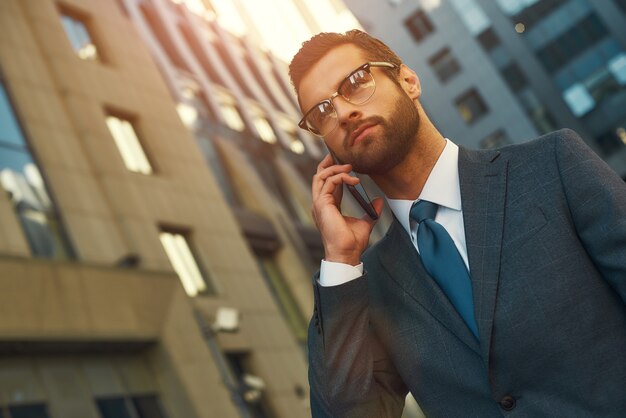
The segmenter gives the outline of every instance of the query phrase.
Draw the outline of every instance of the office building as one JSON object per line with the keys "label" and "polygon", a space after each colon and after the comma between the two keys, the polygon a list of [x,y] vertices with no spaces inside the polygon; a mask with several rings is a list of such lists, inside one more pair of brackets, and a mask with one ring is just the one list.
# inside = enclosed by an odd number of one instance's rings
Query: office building
{"label": "office building", "polygon": [[622,0],[591,1],[587,0],[419,0],[347,0],[346,3],[366,30],[389,44],[420,77],[423,91],[421,102],[442,133],[460,144],[475,148],[491,148],[528,140],[550,131],[565,127],[574,129],[621,176],[626,179],[626,30],[626,3]]}
{"label": "office building", "polygon": [[[280,67],[269,54],[249,53],[245,41],[231,38],[210,22],[169,1],[5,0],[0,2],[0,179],[4,192],[0,198],[0,417],[85,418],[304,417],[309,415],[305,357],[301,335],[310,301],[311,250],[320,250],[304,210],[308,188],[299,169],[308,173],[312,158],[322,152],[315,139],[296,135],[293,123],[296,106]],[[274,155],[287,155],[274,166],[267,163]],[[227,51],[221,41],[227,38],[236,48]],[[288,115],[268,109],[263,98]],[[244,76],[231,67],[250,68]]]}

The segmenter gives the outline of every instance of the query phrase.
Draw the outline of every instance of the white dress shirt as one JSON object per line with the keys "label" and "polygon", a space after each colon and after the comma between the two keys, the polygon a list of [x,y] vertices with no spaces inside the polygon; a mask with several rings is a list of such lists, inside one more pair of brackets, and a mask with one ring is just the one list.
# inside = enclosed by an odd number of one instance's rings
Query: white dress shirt
{"label": "white dress shirt", "polygon": [[[435,221],[441,224],[451,236],[469,272],[462,208],[458,168],[458,146],[446,138],[446,144],[443,151],[432,170],[417,200],[386,199],[393,213],[410,237],[415,248],[419,253],[419,248],[416,240],[418,224],[410,219],[409,213],[413,204],[420,200],[427,200],[440,206],[435,217]],[[336,286],[355,279],[363,275],[363,263],[354,266],[322,260],[320,271],[319,283],[323,286]]]}

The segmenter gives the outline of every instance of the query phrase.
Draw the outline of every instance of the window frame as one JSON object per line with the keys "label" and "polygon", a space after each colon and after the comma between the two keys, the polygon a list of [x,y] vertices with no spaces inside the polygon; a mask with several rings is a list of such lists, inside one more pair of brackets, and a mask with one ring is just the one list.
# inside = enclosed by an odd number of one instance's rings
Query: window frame
{"label": "window frame", "polygon": [[[145,175],[152,175],[159,174],[151,153],[144,139],[140,128],[139,117],[129,112],[107,106],[104,106],[104,121],[108,131],[127,170],[134,173]],[[147,164],[148,172],[142,171],[140,166],[136,171],[129,166],[133,161],[128,160],[123,151],[119,144],[118,140],[124,141],[128,141],[128,137],[116,138],[109,124],[108,118],[115,118],[120,121],[128,123],[132,129],[134,136],[130,143],[126,142],[124,145],[127,147],[134,148],[134,151],[141,150],[140,159],[145,159],[144,163]],[[135,139],[137,143],[132,143]],[[137,158],[133,154],[132,158]]]}
{"label": "window frame", "polygon": [[459,62],[454,55],[449,47],[447,46],[442,48],[428,58],[428,63],[431,68],[438,79],[444,85],[457,76],[462,70],[462,68]]}
{"label": "window frame", "polygon": [[[98,63],[102,63],[106,64],[108,61],[106,54],[104,53],[98,32],[95,27],[94,20],[89,13],[79,9],[74,6],[61,2],[57,4],[57,8],[61,25],[74,54],[80,59],[84,61],[92,61]],[[95,54],[94,58],[84,58],[80,56],[79,50],[76,49],[72,40],[63,21],[63,17],[69,18],[77,22],[81,23],[85,31],[89,38],[90,43],[95,47]]]}
{"label": "window frame", "polygon": [[[454,102],[457,110],[462,118],[468,125],[472,125],[481,119],[482,119],[488,114],[490,109],[477,88],[475,87],[471,87],[460,95],[456,97]],[[461,107],[465,103],[472,104],[471,99],[475,99],[474,101],[481,113],[470,113],[468,118],[465,116]],[[471,111],[474,106],[466,106],[466,108]]]}
{"label": "window frame", "polygon": [[404,25],[413,38],[415,42],[420,43],[424,41],[429,35],[436,31],[436,28],[426,12],[421,7],[404,19]]}
{"label": "window frame", "polygon": [[[190,229],[166,224],[158,224],[159,235],[159,239],[168,259],[179,278],[188,296],[192,297],[203,296],[215,296],[219,294],[219,290],[217,284],[212,275],[206,267],[200,256],[192,237],[193,233]],[[195,268],[199,274],[199,278],[204,286],[204,289],[193,288],[193,282],[188,282],[181,275],[175,266],[175,263],[170,256],[162,237],[163,233],[182,237],[185,242],[186,246],[189,251],[189,255],[195,264]]]}
{"label": "window frame", "polygon": [[[72,241],[67,229],[65,220],[57,202],[45,172],[41,170],[41,166],[37,153],[31,148],[29,139],[17,107],[13,99],[12,95],[1,68],[0,69],[0,86],[4,92],[4,96],[14,123],[23,141],[22,145],[15,145],[13,146],[9,143],[0,142],[0,149],[6,149],[27,155],[37,169],[39,175],[45,187],[44,190],[49,200],[51,211],[45,211],[46,220],[51,220],[56,222],[56,227],[52,232],[57,241],[57,245],[62,252],[59,256],[55,256],[54,259],[70,260],[77,260],[78,257]],[[44,257],[40,254],[36,254],[33,246],[30,241],[31,237],[28,234],[23,225],[20,225],[24,238],[27,242],[31,256],[35,258]],[[0,183],[0,189],[5,190],[3,186]],[[13,205],[16,212],[18,208]],[[20,217],[16,214],[16,220]]]}

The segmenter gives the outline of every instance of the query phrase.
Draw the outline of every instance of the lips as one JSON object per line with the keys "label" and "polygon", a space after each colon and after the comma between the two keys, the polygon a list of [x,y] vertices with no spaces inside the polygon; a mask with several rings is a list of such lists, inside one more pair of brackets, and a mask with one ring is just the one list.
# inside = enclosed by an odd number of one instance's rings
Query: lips
{"label": "lips", "polygon": [[367,133],[366,131],[369,131],[369,129],[377,125],[374,123],[364,123],[356,128],[351,134],[349,138],[349,145],[351,146],[355,144],[357,142],[363,139]]}

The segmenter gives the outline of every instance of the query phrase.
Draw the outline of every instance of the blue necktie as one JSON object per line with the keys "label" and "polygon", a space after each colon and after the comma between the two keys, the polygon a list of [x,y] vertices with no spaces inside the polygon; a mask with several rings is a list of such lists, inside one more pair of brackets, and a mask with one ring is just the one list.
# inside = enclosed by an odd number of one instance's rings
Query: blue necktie
{"label": "blue necktie", "polygon": [[410,218],[418,223],[417,242],[421,259],[426,270],[443,291],[466,323],[476,338],[479,338],[477,327],[474,317],[471,281],[467,268],[451,237],[442,225],[434,221],[439,205],[422,200],[413,205],[410,211]]}

